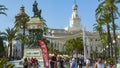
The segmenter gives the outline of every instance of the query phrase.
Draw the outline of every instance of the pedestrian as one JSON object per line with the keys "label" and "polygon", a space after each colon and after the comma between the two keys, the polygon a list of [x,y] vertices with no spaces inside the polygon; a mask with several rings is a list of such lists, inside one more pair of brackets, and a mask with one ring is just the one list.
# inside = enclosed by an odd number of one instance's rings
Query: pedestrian
{"label": "pedestrian", "polygon": [[57,62],[57,67],[60,68],[64,68],[64,63],[63,58],[59,56]]}
{"label": "pedestrian", "polygon": [[81,56],[79,59],[78,65],[79,63],[79,68],[82,68],[83,64],[83,60]]}
{"label": "pedestrian", "polygon": [[105,64],[102,59],[101,57],[98,57],[97,61],[94,66],[94,68],[105,68]]}
{"label": "pedestrian", "polygon": [[57,67],[60,68],[61,68],[60,61],[60,56],[58,56],[57,59]]}
{"label": "pedestrian", "polygon": [[23,64],[23,68],[28,68],[28,63],[27,58],[25,58]]}
{"label": "pedestrian", "polygon": [[77,68],[77,63],[75,58],[72,58],[71,67],[72,68]]}
{"label": "pedestrian", "polygon": [[50,57],[49,61],[50,63],[50,68],[54,68],[54,64],[53,57],[54,56]]}
{"label": "pedestrian", "polygon": [[30,58],[28,58],[27,62],[28,60],[28,68],[31,68],[31,63],[32,63]]}
{"label": "pedestrian", "polygon": [[69,62],[70,68],[72,68],[72,58],[71,56]]}
{"label": "pedestrian", "polygon": [[35,67],[33,68],[38,68],[38,66],[39,64],[37,59],[35,57]]}
{"label": "pedestrian", "polygon": [[50,59],[50,68],[57,68],[57,55],[58,54],[54,53],[54,57],[53,55]]}
{"label": "pedestrian", "polygon": [[60,68],[64,68],[64,61],[62,57],[60,57]]}
{"label": "pedestrian", "polygon": [[111,62],[110,64],[110,68],[113,68],[113,64]]}
{"label": "pedestrian", "polygon": [[89,68],[90,62],[90,60],[88,59],[86,59],[86,68]]}

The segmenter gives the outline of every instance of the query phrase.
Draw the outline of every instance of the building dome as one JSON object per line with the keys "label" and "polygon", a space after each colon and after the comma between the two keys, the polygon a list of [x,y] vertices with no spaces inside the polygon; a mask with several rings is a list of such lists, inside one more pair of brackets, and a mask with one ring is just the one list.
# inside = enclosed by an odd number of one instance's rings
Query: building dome
{"label": "building dome", "polygon": [[20,8],[20,12],[15,16],[28,16],[25,12],[25,11],[23,4]]}

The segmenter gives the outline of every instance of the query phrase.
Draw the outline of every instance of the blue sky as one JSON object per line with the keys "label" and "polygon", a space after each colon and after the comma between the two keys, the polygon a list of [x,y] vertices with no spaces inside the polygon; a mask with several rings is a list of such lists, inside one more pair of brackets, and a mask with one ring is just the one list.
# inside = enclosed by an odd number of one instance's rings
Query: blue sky
{"label": "blue sky", "polygon": [[[41,9],[42,9],[42,16],[46,21],[47,26],[50,28],[57,28],[61,29],[69,25],[69,21],[72,13],[72,7],[74,3],[74,0],[36,0],[38,3],[38,8]],[[5,11],[7,14],[7,16],[1,15],[0,16],[0,31],[6,31],[4,30],[8,28],[8,27],[12,28],[14,25],[15,19],[15,15],[21,10],[19,10],[22,5],[25,7],[25,12],[31,17],[33,16],[32,7],[32,6],[34,2],[34,0],[1,0],[0,4],[3,5],[5,5],[8,9],[9,10]],[[78,12],[81,19],[81,22],[82,26],[86,28],[86,30],[91,31],[93,31],[93,24],[96,23],[95,18],[95,9],[97,8],[98,4],[98,0],[90,0],[92,1],[84,0],[76,0],[76,2],[78,6]]]}

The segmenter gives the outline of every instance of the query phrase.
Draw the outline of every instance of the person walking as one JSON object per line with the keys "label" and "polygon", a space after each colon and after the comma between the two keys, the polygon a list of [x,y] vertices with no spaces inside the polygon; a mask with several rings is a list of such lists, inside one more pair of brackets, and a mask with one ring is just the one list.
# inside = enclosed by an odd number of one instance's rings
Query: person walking
{"label": "person walking", "polygon": [[50,59],[50,68],[57,68],[57,53],[54,53],[54,57],[53,55]]}
{"label": "person walking", "polygon": [[25,58],[23,64],[23,68],[28,68],[28,63],[27,58]]}
{"label": "person walking", "polygon": [[86,59],[86,68],[89,68],[90,62],[90,60],[88,59]]}
{"label": "person walking", "polygon": [[83,60],[81,56],[79,59],[78,65],[79,63],[79,68],[82,68],[83,64]]}
{"label": "person walking", "polygon": [[71,68],[77,68],[77,63],[74,57],[73,59],[72,57]]}
{"label": "person walking", "polygon": [[63,58],[59,56],[57,62],[57,67],[60,68],[64,68],[64,63]]}
{"label": "person walking", "polygon": [[105,68],[105,64],[102,59],[101,57],[98,57],[97,61],[94,66],[94,68]]}
{"label": "person walking", "polygon": [[32,63],[30,58],[28,58],[27,62],[28,60],[28,68],[31,68],[31,65]]}

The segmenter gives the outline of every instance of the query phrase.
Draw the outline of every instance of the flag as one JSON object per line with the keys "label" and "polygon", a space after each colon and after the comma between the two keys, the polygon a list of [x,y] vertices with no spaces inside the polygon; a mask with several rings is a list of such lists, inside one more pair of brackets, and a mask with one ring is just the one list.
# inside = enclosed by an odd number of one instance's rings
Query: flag
{"label": "flag", "polygon": [[39,39],[39,43],[42,53],[44,65],[44,68],[49,68],[49,56],[47,47],[44,41],[40,40]]}

